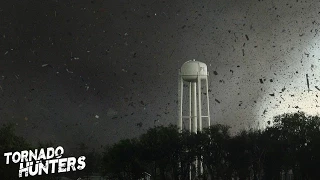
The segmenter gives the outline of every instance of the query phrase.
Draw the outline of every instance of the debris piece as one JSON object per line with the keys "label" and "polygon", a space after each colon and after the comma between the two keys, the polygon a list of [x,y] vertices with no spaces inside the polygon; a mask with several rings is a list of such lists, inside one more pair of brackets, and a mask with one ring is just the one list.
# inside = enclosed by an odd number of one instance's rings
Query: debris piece
{"label": "debris piece", "polygon": [[220,103],[220,101],[216,99],[214,100],[218,103]]}
{"label": "debris piece", "polygon": [[246,39],[249,40],[249,39],[248,35],[245,35]]}
{"label": "debris piece", "polygon": [[100,117],[98,115],[94,115],[96,116],[94,117],[98,119]]}
{"label": "debris piece", "polygon": [[69,73],[73,73],[73,72],[68,70],[68,68],[66,68],[66,71]]}
{"label": "debris piece", "polygon": [[85,85],[86,91],[88,91],[89,87],[88,85]]}
{"label": "debris piece", "polygon": [[267,111],[266,108],[263,112],[264,115]]}
{"label": "debris piece", "polygon": [[307,83],[308,91],[309,93],[310,89],[309,84],[308,74],[306,74]]}

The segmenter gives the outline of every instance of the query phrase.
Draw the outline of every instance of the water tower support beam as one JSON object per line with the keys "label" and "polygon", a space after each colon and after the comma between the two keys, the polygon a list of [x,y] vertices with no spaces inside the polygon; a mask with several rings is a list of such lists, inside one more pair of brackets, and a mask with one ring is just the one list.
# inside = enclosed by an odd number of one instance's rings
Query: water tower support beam
{"label": "water tower support beam", "polygon": [[[202,132],[202,119],[203,121],[202,114],[202,101],[201,97],[202,93],[201,88],[202,87],[201,82],[202,79],[201,78],[198,73],[197,79],[198,93],[198,109],[199,107],[198,112],[198,131],[201,132]],[[202,175],[203,171],[202,162],[200,157],[199,159],[197,159],[198,168],[197,170],[198,176]]]}
{"label": "water tower support beam", "polygon": [[206,88],[207,102],[207,113],[208,119],[207,117],[208,122],[208,126],[209,128],[211,124],[210,117],[210,110],[209,105],[210,107],[209,100],[208,85],[208,77],[205,78],[206,82]]}
{"label": "water tower support beam", "polygon": [[201,133],[202,129],[202,114],[201,112],[202,108],[201,104],[202,106],[201,97],[201,77],[200,79],[199,74],[197,78],[198,84],[197,82],[198,90],[198,131],[200,131]]}
{"label": "water tower support beam", "polygon": [[178,84],[178,99],[179,111],[178,109],[179,113],[178,126],[179,131],[182,132],[182,117],[183,101],[183,80],[180,74],[179,73]]}
{"label": "water tower support beam", "polygon": [[189,82],[189,131],[192,132],[192,103],[191,105],[192,99],[192,84],[193,83]]}
{"label": "water tower support beam", "polygon": [[192,116],[192,132],[197,133],[197,94],[196,96],[197,92],[197,86],[196,82],[192,82],[192,102],[191,100],[192,106],[191,112]]}

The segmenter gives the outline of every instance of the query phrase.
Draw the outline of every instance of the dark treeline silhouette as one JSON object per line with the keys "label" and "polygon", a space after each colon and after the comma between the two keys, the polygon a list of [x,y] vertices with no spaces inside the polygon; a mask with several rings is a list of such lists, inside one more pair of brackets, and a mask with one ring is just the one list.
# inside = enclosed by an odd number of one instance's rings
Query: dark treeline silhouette
{"label": "dark treeline silhouette", "polygon": [[[282,179],[313,180],[320,179],[320,117],[307,115],[301,112],[291,114],[284,114],[275,117],[272,124],[262,130],[243,130],[234,136],[230,135],[230,126],[216,124],[197,133],[191,133],[187,131],[180,132],[176,126],[172,125],[166,127],[158,126],[151,128],[144,134],[137,138],[127,139],[122,140],[112,145],[107,145],[102,153],[90,149],[83,143],[79,144],[77,153],[86,156],[86,166],[84,170],[74,172],[31,177],[27,179],[59,179],[56,175],[62,175],[74,179],[78,178],[89,179],[91,175],[99,173],[107,179],[131,180],[144,179],[147,173],[151,175],[151,179],[170,180],[187,180],[191,173],[191,179],[203,179],[226,180],[236,179],[243,180],[278,180]],[[18,151],[34,148],[22,138],[15,135],[13,124],[3,126],[0,130],[0,151],[1,155],[0,174],[1,179],[18,179],[18,164],[6,165],[3,152]],[[194,163],[196,159],[201,160],[203,167],[203,172],[201,176],[196,176]],[[39,143],[39,147],[57,147],[50,143]],[[65,154],[64,157],[74,156],[74,154]]]}
{"label": "dark treeline silhouette", "polygon": [[[192,165],[191,172],[191,179],[202,179],[229,180],[233,179],[248,180],[272,180],[289,179],[289,174],[291,179],[307,180],[320,179],[320,118],[317,116],[310,116],[301,112],[291,114],[284,114],[275,117],[272,124],[263,130],[242,130],[236,136],[231,136],[229,130],[231,128],[225,125],[217,124],[205,129],[201,132],[193,133],[186,131],[179,133],[178,128],[172,125],[167,127],[159,126],[150,129],[144,134],[138,138],[121,140],[121,141],[105,149],[103,156],[103,174],[112,179],[136,179],[143,178],[145,172],[151,174],[151,179],[170,180],[168,179],[181,180],[189,179],[190,164]],[[201,159],[203,166],[203,174],[199,177],[195,177],[195,169],[193,163],[197,159]]]}

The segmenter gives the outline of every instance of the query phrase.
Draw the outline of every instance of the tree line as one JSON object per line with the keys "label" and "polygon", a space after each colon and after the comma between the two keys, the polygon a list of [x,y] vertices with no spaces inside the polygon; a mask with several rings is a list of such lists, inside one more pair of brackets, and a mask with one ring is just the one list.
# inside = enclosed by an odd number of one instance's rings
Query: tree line
{"label": "tree line", "polygon": [[[288,173],[292,172],[294,179],[299,179],[303,180],[312,179],[320,179],[320,120],[318,116],[309,116],[302,112],[290,114],[285,114],[274,117],[273,124],[268,126],[263,130],[243,130],[234,136],[230,136],[230,127],[225,125],[217,124],[211,126],[205,129],[201,132],[193,133],[186,131],[180,132],[176,126],[171,125],[167,127],[159,126],[150,129],[138,138],[128,139],[123,140],[105,149],[103,156],[102,173],[112,179],[138,179],[143,177],[143,172],[147,172],[151,175],[151,179],[170,180],[183,180],[188,179],[191,171],[191,179],[202,179],[229,180],[233,179],[248,180],[275,180],[288,178]],[[203,167],[203,172],[201,176],[196,176],[194,163],[196,159],[201,160]]]}
{"label": "tree line", "polygon": [[[193,133],[186,131],[180,132],[175,125],[163,126],[158,126],[151,128],[145,133],[136,138],[124,139],[112,145],[106,145],[103,152],[89,151],[84,143],[79,145],[80,153],[86,156],[86,168],[82,171],[63,173],[63,175],[72,178],[85,177],[95,173],[99,173],[108,179],[131,180],[143,179],[146,173],[151,174],[151,179],[160,180],[181,180],[192,179],[202,179],[229,180],[233,179],[248,180],[278,180],[286,178],[292,173],[294,179],[309,180],[320,179],[320,125],[320,118],[316,116],[309,116],[302,112],[288,114],[284,114],[274,117],[272,124],[261,130],[254,129],[244,130],[233,136],[230,133],[230,127],[222,124],[215,124],[205,129],[201,132]],[[3,153],[11,151],[19,151],[33,148],[24,139],[14,134],[14,126],[9,124],[3,126],[0,130],[0,151],[1,155],[0,174],[1,179],[18,179],[17,164],[5,165]],[[203,174],[196,176],[195,160],[201,160],[203,168]],[[58,179],[56,174],[34,177],[30,179]],[[37,147],[44,147],[55,146],[51,143],[40,143]]]}

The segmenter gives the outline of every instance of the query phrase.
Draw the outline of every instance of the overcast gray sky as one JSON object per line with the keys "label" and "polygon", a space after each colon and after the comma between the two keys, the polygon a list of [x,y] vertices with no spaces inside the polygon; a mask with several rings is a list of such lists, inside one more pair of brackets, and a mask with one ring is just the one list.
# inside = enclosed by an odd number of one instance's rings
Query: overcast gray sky
{"label": "overcast gray sky", "polygon": [[[320,5],[319,1],[265,0],[223,0],[193,1],[189,0],[163,1],[138,0],[134,1],[85,0],[64,1],[60,0],[42,1],[33,0],[21,1],[14,0],[3,2],[0,8],[0,123],[13,122],[17,125],[17,132],[32,142],[52,140],[57,144],[67,148],[75,145],[80,142],[85,142],[91,147],[97,147],[126,138],[136,137],[155,125],[177,124],[177,88],[178,70],[185,61],[195,59],[208,64],[210,93],[211,123],[221,123],[230,125],[233,131],[250,127],[264,127],[266,121],[271,120],[272,116],[286,112],[303,111],[313,114],[318,113],[319,71],[319,27]],[[310,92],[308,90],[306,74],[308,74]]]}

